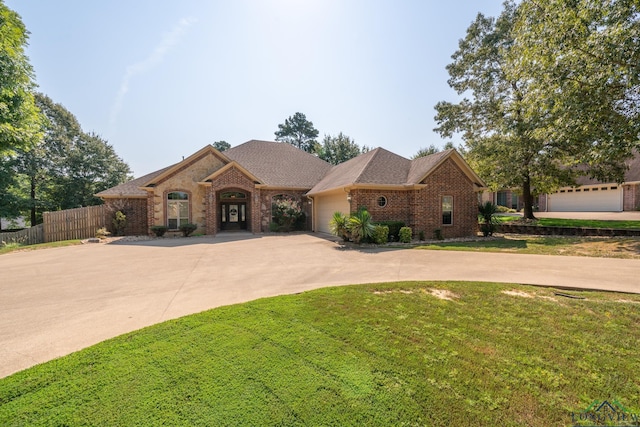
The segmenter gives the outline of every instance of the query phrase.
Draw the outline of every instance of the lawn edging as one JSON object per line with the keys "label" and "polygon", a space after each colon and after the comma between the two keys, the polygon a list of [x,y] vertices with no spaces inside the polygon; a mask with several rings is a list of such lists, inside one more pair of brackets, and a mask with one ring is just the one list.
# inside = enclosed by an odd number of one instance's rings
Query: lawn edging
{"label": "lawn edging", "polygon": [[604,228],[582,227],[538,226],[540,225],[510,224],[504,223],[497,225],[497,231],[501,233],[512,234],[550,235],[586,236],[611,236],[615,237],[634,236],[640,236],[640,229],[624,229]]}

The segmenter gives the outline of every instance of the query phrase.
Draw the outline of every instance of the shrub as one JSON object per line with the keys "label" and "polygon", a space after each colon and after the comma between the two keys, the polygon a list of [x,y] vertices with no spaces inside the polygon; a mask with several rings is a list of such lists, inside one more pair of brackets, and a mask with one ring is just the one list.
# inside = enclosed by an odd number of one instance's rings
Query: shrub
{"label": "shrub", "polygon": [[347,223],[347,229],[351,238],[354,243],[358,244],[365,240],[369,239],[373,235],[374,227],[370,213],[364,208],[360,208],[357,212],[349,217]]}
{"label": "shrub", "polygon": [[112,222],[113,228],[114,226],[115,235],[119,236],[124,234],[124,230],[126,226],[127,223],[126,216],[122,211],[116,211],[113,218]]}
{"label": "shrub", "polygon": [[494,215],[498,212],[498,207],[489,201],[485,202],[485,203],[478,206],[480,228],[482,232],[485,237],[492,235],[495,230],[497,221]]}
{"label": "shrub", "polygon": [[180,231],[182,231],[184,237],[188,237],[192,232],[196,230],[198,226],[196,224],[186,223],[188,224],[184,224],[179,227]]}
{"label": "shrub", "polygon": [[96,237],[100,239],[104,239],[111,234],[106,228],[107,227],[103,227],[96,230]]}
{"label": "shrub", "polygon": [[399,231],[399,241],[403,243],[410,243],[412,238],[412,229],[409,227],[401,227]]}
{"label": "shrub", "polygon": [[422,229],[418,234],[418,238],[420,241],[424,241],[425,239],[425,233]]}
{"label": "shrub", "polygon": [[401,221],[378,221],[380,222],[376,222],[376,224],[381,225],[385,225],[389,227],[389,241],[399,241],[399,232],[401,228],[405,226],[405,223]]}
{"label": "shrub", "polygon": [[299,202],[288,196],[281,196],[277,198],[274,198],[272,206],[272,217],[274,222],[284,231],[290,231],[304,213],[303,213]]}
{"label": "shrub", "polygon": [[168,229],[168,227],[163,225],[158,225],[150,227],[151,231],[158,237],[162,237],[166,232]]}
{"label": "shrub", "polygon": [[443,233],[442,235],[442,230],[438,228],[434,230],[434,238],[437,240],[443,240],[444,238]]}
{"label": "shrub", "polygon": [[389,226],[376,224],[373,231],[372,238],[373,242],[377,244],[384,244],[388,242],[389,228]]}
{"label": "shrub", "polygon": [[337,236],[342,237],[345,242],[349,240],[349,233],[347,227],[347,221],[348,219],[342,212],[336,211],[333,216],[329,223],[330,230],[332,234]]}
{"label": "shrub", "polygon": [[274,222],[270,222],[269,225],[269,231],[272,232],[277,232],[280,230],[280,226],[276,223]]}

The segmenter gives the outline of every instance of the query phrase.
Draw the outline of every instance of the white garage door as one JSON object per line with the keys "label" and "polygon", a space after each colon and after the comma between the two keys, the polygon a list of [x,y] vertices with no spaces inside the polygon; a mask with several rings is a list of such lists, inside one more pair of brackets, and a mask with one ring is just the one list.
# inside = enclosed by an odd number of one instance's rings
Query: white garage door
{"label": "white garage door", "polygon": [[618,185],[601,185],[599,186],[587,186],[570,189],[562,189],[558,192],[549,195],[548,204],[548,210],[554,212],[597,212],[622,211],[622,188]]}
{"label": "white garage door", "polygon": [[341,190],[339,193],[315,197],[314,199],[316,218],[315,225],[316,231],[330,233],[329,224],[333,216],[334,212],[339,211],[347,215],[349,214],[349,203],[345,192]]}

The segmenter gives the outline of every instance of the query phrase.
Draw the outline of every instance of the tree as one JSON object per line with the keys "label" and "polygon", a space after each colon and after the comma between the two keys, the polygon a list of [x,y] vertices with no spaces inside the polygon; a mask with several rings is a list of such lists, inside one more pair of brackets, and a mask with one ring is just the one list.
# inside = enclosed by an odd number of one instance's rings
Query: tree
{"label": "tree", "polygon": [[231,145],[227,142],[223,140],[219,141],[216,141],[212,144],[214,148],[221,152],[225,151],[230,148],[231,148]]}
{"label": "tree", "polygon": [[437,148],[433,143],[429,147],[425,148],[420,148],[417,153],[413,156],[412,155],[412,159],[415,159],[438,153],[439,152],[450,149],[455,149],[455,148],[454,144],[450,141],[448,141],[442,149]]}
{"label": "tree", "polygon": [[52,197],[60,209],[66,209],[85,206],[99,205],[103,202],[93,195],[131,179],[131,172],[129,167],[116,153],[112,146],[97,134],[83,132],[75,140],[63,161],[64,173],[58,178]]}
{"label": "tree", "polygon": [[35,86],[33,79],[33,71],[24,50],[27,45],[28,33],[18,14],[6,7],[4,3],[0,0],[0,107],[0,155],[8,153],[18,148],[26,149],[39,138],[40,124],[40,116],[36,107],[32,91]]}
{"label": "tree", "polygon": [[506,2],[502,14],[496,19],[478,15],[452,57],[454,61],[447,68],[451,77],[448,82],[464,98],[458,103],[441,102],[436,105],[437,132],[446,137],[460,131],[467,149],[466,158],[492,188],[520,188],[524,203],[524,217],[533,219],[533,196],[555,190],[560,186],[574,184],[576,176],[586,174],[598,178],[614,178],[620,181],[624,173],[624,161],[638,145],[639,126],[638,113],[639,88],[638,81],[638,7],[624,1],[591,2],[587,0],[538,2],[525,0],[516,6],[512,1]]}
{"label": "tree", "polygon": [[440,102],[436,105],[436,121],[439,125],[435,130],[446,138],[460,132],[467,149],[466,159],[493,189],[505,188],[521,188],[524,205],[524,217],[533,219],[533,192],[541,192],[570,179],[563,166],[568,156],[573,154],[571,146],[564,141],[556,141],[553,147],[536,131],[542,126],[543,116],[533,111],[525,115],[524,101],[531,83],[527,76],[513,72],[512,67],[518,68],[511,51],[514,42],[513,29],[517,8],[512,2],[506,2],[504,11],[497,19],[487,18],[480,14],[467,30],[466,37],[459,42],[459,48],[452,56],[453,62],[447,66],[450,77],[447,83],[461,95],[470,95],[472,99],[464,98],[458,103]]}
{"label": "tree", "polygon": [[304,114],[298,112],[284,121],[286,123],[278,125],[279,130],[275,131],[276,141],[288,143],[295,146],[300,149],[309,153],[313,153],[316,151],[317,139],[319,133],[317,129],[315,129],[312,122],[307,120]]}
{"label": "tree", "polygon": [[637,1],[615,0],[598,1],[576,0],[570,2],[557,0],[539,1],[527,0],[522,2],[514,27],[518,42],[513,47],[514,57],[519,58],[521,70],[533,83],[525,101],[527,114],[544,108],[548,116],[547,125],[539,132],[549,141],[562,140],[582,148],[582,155],[576,159],[581,171],[601,180],[622,182],[626,169],[623,161],[631,156],[640,143],[640,5]]}
{"label": "tree", "polygon": [[321,146],[317,150],[318,157],[326,161],[331,164],[336,165],[342,163],[363,153],[369,151],[369,147],[363,146],[362,148],[349,137],[340,132],[337,136],[333,137],[329,135],[325,135]]}
{"label": "tree", "polygon": [[38,106],[45,118],[43,122],[40,140],[29,149],[17,149],[15,155],[6,158],[2,165],[8,167],[15,177],[14,186],[17,188],[14,193],[19,199],[19,206],[22,211],[28,211],[32,225],[40,223],[42,211],[65,209],[100,204],[101,200],[92,196],[96,193],[126,181],[130,178],[130,168],[115,153],[112,147],[97,135],[84,133],[74,115],[45,95],[37,93],[35,97]]}

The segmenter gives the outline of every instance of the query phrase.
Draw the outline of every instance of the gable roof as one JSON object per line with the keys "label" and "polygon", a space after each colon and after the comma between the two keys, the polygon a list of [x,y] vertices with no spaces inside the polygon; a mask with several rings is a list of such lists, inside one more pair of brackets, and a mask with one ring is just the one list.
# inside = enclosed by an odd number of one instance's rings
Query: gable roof
{"label": "gable roof", "polygon": [[159,170],[140,177],[103,191],[96,194],[97,197],[106,198],[144,198],[147,196],[147,192],[140,189],[144,184],[155,179],[158,176],[177,165],[175,164]]}
{"label": "gable roof", "polygon": [[446,160],[451,158],[477,187],[484,187],[485,183],[476,175],[458,153],[452,149],[411,160],[405,158],[382,148],[375,149],[334,167],[323,179],[308,192],[309,196],[338,188],[369,185],[384,186],[394,186],[409,187],[420,183],[432,172]]}
{"label": "gable roof", "polygon": [[307,189],[312,187],[319,182],[332,167],[329,163],[315,156],[286,143],[273,142],[267,141],[252,140],[224,151],[225,156],[236,162],[260,180],[265,186],[274,187],[296,188]]}

